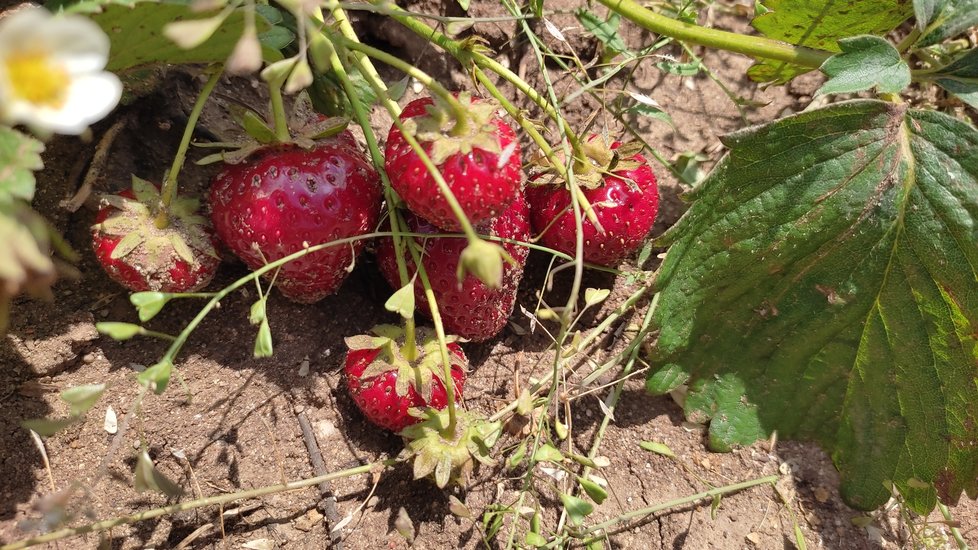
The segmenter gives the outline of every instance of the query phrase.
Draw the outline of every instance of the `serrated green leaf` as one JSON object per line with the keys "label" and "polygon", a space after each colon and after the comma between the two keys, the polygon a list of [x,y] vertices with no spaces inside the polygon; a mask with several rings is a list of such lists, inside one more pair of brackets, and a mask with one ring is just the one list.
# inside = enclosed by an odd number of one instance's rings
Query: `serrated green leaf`
{"label": "serrated green leaf", "polygon": [[675,454],[669,446],[663,443],[650,441],[642,441],[638,444],[642,449],[664,456],[671,458],[675,458]]}
{"label": "serrated green leaf", "polygon": [[162,361],[146,369],[137,376],[137,381],[157,394],[162,394],[165,390],[168,384],[172,371],[173,364],[168,361]]}
{"label": "serrated green leaf", "polygon": [[79,421],[80,419],[76,417],[70,417],[61,419],[32,419],[23,421],[20,425],[26,429],[31,430],[43,437],[49,437]]}
{"label": "serrated green leaf", "polygon": [[137,455],[137,461],[134,472],[134,486],[137,491],[153,491],[162,493],[171,498],[179,496],[183,494],[183,490],[176,484],[156,469],[144,446]]}
{"label": "serrated green leaf", "polygon": [[28,136],[8,127],[0,126],[0,203],[9,204],[15,200],[29,201],[33,199],[35,188],[35,180],[33,172],[44,168],[40,155],[45,146],[35,138]]}
{"label": "serrated green leaf", "polygon": [[259,41],[263,47],[275,50],[281,50],[292,44],[295,39],[295,35],[290,30],[280,26],[274,26],[264,32],[258,34]]}
{"label": "serrated green leaf", "polygon": [[10,300],[21,292],[42,296],[50,295],[50,287],[57,278],[57,272],[51,257],[51,231],[47,222],[24,202],[16,200],[8,203],[0,202],[0,240],[3,244],[0,248],[0,334],[6,330]]}
{"label": "serrated green leaf", "polygon": [[913,0],[914,12],[917,28],[922,31],[925,31],[930,23],[933,21],[934,17],[940,15],[944,8],[947,0]]}
{"label": "serrated green leaf", "polygon": [[[755,17],[752,22],[753,27],[767,37],[797,45],[835,52],[841,51],[837,41],[841,39],[858,35],[884,35],[891,31],[912,15],[913,7],[910,2],[887,0],[865,0],[840,2],[836,0],[765,0],[763,5],[767,11]],[[778,61],[762,60],[749,69],[748,74],[755,81],[783,83],[812,69]]]}
{"label": "serrated green leaf", "polygon": [[671,363],[662,366],[657,370],[651,372],[646,380],[646,390],[650,393],[658,395],[669,393],[684,384],[689,380],[689,374],[683,370],[681,366]]}
{"label": "serrated green leaf", "polygon": [[561,493],[560,499],[568,515],[568,517],[573,525],[581,525],[586,517],[593,512],[594,508],[592,504],[582,499],[569,494]]}
{"label": "serrated green leaf", "polygon": [[826,94],[858,92],[875,88],[879,93],[898,93],[909,85],[911,81],[910,68],[893,45],[885,39],[870,35],[864,35],[843,39],[839,41],[842,52],[826,60],[821,69],[829,78],[816,92],[816,96]]}
{"label": "serrated green leaf", "polygon": [[171,294],[153,291],[136,292],[130,296],[130,301],[132,305],[136,307],[140,321],[145,322],[150,320],[158,314],[168,301],[172,298]]}
{"label": "serrated green leaf", "polygon": [[70,405],[69,414],[75,417],[81,416],[95,405],[107,386],[104,384],[90,384],[69,388],[61,393],[61,398]]}
{"label": "serrated green leaf", "polygon": [[605,47],[619,54],[625,54],[631,57],[632,55],[622,38],[618,30],[620,23],[620,16],[616,13],[612,12],[606,20],[586,9],[581,9],[576,12],[577,19],[581,23],[583,27],[605,45]]}
{"label": "serrated green leaf", "polygon": [[915,47],[925,47],[940,43],[947,39],[957,36],[978,23],[978,0],[948,0],[942,3],[942,9],[933,16],[930,23],[920,39],[916,42]]}
{"label": "serrated green leaf", "polygon": [[[676,226],[677,237],[660,269],[661,294],[653,323],[661,328],[653,361],[679,365],[692,379],[684,408],[690,420],[710,422],[710,444],[720,450],[766,437],[776,430],[782,438],[816,439],[829,451],[840,471],[843,497],[858,509],[874,509],[891,497],[884,483],[891,480],[914,510],[928,511],[938,495],[952,503],[963,490],[978,494],[978,447],[966,443],[978,440],[978,230],[978,129],[940,113],[910,110],[905,106],[870,100],[844,102],[734,134],[723,140],[730,150],[699,189],[696,201]],[[937,490],[909,487],[910,478],[934,485]]]}
{"label": "serrated green leaf", "polygon": [[253,350],[253,356],[256,358],[263,358],[273,356],[273,342],[269,324],[266,318],[263,318],[260,323]]}
{"label": "serrated green leaf", "polygon": [[[167,24],[177,21],[186,21],[201,17],[193,12],[188,4],[147,2],[136,2],[133,6],[111,5],[104,7],[102,12],[90,16],[111,39],[110,57],[106,69],[113,72],[122,72],[138,67],[160,63],[179,64],[224,62],[228,57],[244,30],[244,11],[236,8],[203,43],[192,49],[183,49],[166,37],[163,30]],[[263,18],[256,18],[257,32],[265,32],[270,27]]]}
{"label": "serrated green leaf", "polygon": [[976,109],[978,109],[978,47],[968,51],[938,71],[936,81],[939,85]]}
{"label": "serrated green leaf", "polygon": [[583,491],[597,504],[602,504],[608,495],[607,491],[597,483],[585,477],[578,477],[577,480]]}
{"label": "serrated green leaf", "polygon": [[665,122],[671,126],[674,126],[671,116],[660,108],[653,106],[639,103],[628,108],[626,112],[631,113]]}

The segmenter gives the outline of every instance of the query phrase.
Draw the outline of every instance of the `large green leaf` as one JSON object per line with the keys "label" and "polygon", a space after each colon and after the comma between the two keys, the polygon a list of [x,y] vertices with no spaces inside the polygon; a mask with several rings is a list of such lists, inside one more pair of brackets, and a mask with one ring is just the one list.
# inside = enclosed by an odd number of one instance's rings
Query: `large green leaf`
{"label": "large green leaf", "polygon": [[[837,41],[843,38],[864,34],[881,35],[888,33],[913,14],[913,4],[908,0],[766,0],[761,3],[762,8],[768,10],[754,18],[752,24],[758,31],[770,38],[794,44],[836,52],[840,51]],[[760,61],[749,69],[748,73],[752,79],[763,82],[785,82],[812,69],[777,61]]]}
{"label": "large green leaf", "polygon": [[[195,14],[187,4],[178,3],[144,1],[130,6],[112,3],[101,7],[101,12],[89,16],[110,36],[111,48],[107,70],[118,72],[160,63],[178,64],[223,62],[228,58],[244,28],[244,10],[236,10],[227,17],[210,38],[197,47],[185,51],[163,34],[164,25],[173,22],[205,18],[200,14]],[[260,16],[257,20],[259,33],[265,31],[269,27]]]}
{"label": "large green leaf", "polygon": [[937,44],[947,39],[958,35],[978,23],[978,0],[946,0],[942,2],[937,2],[930,22],[922,36],[915,45],[921,47]]}
{"label": "large green leaf", "polygon": [[935,80],[939,85],[976,109],[978,109],[978,48],[969,51],[939,71]]}
{"label": "large green leaf", "polygon": [[662,240],[672,244],[659,274],[662,290],[654,320],[661,329],[653,359],[667,375],[651,372],[647,385],[651,391],[667,391],[674,380],[690,377],[685,412],[692,420],[708,422],[710,446],[721,451],[778,432],[783,437],[817,440],[831,453],[841,473],[843,497],[856,508],[871,509],[887,501],[893,483],[919,511],[933,507],[936,495],[953,502],[963,490],[978,495],[978,130],[946,115],[873,100],[840,103],[725,137],[730,152],[696,191],[692,208]]}

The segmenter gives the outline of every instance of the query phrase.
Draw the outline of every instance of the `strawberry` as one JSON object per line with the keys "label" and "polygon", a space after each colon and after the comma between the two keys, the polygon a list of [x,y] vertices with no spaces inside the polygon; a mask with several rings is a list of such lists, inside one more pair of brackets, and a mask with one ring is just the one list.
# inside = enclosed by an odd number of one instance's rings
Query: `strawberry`
{"label": "strawberry", "polygon": [[[361,335],[345,339],[349,350],[345,360],[344,371],[347,387],[355,403],[368,420],[395,433],[420,421],[421,417],[410,414],[409,410],[429,407],[442,410],[447,404],[447,392],[442,380],[444,372],[439,345],[432,331],[424,329],[418,331],[419,345],[417,349],[418,357],[411,361],[404,357],[401,352],[405,337],[403,328],[382,324],[372,330],[377,336]],[[468,362],[462,350],[457,343],[449,339],[448,347],[456,401],[460,401]]]}
{"label": "strawberry", "polygon": [[162,201],[159,189],[151,183],[134,176],[132,188],[115,195],[103,197],[101,206],[91,229],[93,249],[99,263],[112,279],[132,291],[191,292],[207,287],[215,274],[220,261],[216,252],[213,231],[205,218],[197,214],[198,200],[182,197],[175,197],[167,210],[166,227],[156,227]]}
{"label": "strawberry", "polygon": [[[317,143],[309,150],[294,144],[271,145],[260,149],[239,164],[226,166],[214,179],[210,196],[214,227],[223,242],[253,270],[307,247],[361,235],[373,230],[378,222],[381,208],[382,193],[379,177],[359,149],[352,135],[347,131]],[[350,271],[364,243],[355,241],[312,253],[282,266],[275,280],[285,296],[299,303],[313,303],[336,291]]]}
{"label": "strawberry", "polygon": [[[639,248],[653,226],[658,209],[658,190],[655,176],[646,160],[635,146],[624,146],[619,152],[620,142],[613,142],[610,148],[593,137],[583,146],[591,164],[578,168],[578,183],[604,232],[600,233],[589,219],[582,217],[584,245],[583,258],[589,263],[613,267]],[[566,188],[549,183],[531,184],[526,192],[531,211],[531,220],[535,233],[541,233],[540,241],[548,247],[571,255],[575,254],[576,229],[570,194]],[[546,176],[538,174],[531,179],[535,182],[543,180]]]}
{"label": "strawberry", "polygon": [[[461,126],[450,107],[441,101],[426,97],[412,101],[404,109],[400,117],[408,131],[414,136],[440,172],[470,222],[474,225],[501,214],[517,195],[522,183],[520,149],[513,130],[498,116],[494,105],[462,93],[457,98],[467,109],[468,117]],[[444,230],[457,231],[461,226],[437,184],[406,140],[396,124],[390,129],[385,152],[385,167],[392,185],[411,211]]]}
{"label": "strawberry", "polygon": [[[489,339],[502,331],[514,307],[518,287],[529,248],[511,243],[502,243],[503,249],[515,260],[515,264],[504,263],[500,288],[491,288],[472,274],[467,274],[460,284],[457,277],[457,272],[460,256],[468,243],[466,238],[426,238],[423,243],[423,264],[437,301],[442,321],[446,331],[476,342]],[[528,206],[521,192],[518,197],[503,214],[476,227],[476,232],[496,237],[524,241],[529,239]],[[400,286],[393,241],[389,238],[382,241],[377,252],[381,270],[388,281],[395,289]],[[405,219],[412,233],[439,233],[438,229],[417,216],[407,214]],[[415,278],[414,289],[416,302],[423,313],[431,316],[420,278]],[[414,276],[416,268],[409,254],[405,257],[409,275]]]}

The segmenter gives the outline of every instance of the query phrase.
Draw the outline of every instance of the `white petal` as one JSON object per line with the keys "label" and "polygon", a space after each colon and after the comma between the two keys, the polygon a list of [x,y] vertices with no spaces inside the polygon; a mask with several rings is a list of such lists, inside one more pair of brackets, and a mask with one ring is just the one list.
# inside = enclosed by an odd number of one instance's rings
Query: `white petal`
{"label": "white petal", "polygon": [[51,14],[43,8],[24,8],[15,13],[0,20],[0,55],[7,51],[21,50],[31,45],[45,42],[45,37],[41,31],[51,18]]}
{"label": "white petal", "polygon": [[65,103],[60,109],[41,108],[28,104],[26,109],[22,103],[13,115],[21,122],[47,129],[56,133],[77,135],[84,131],[90,124],[99,120],[109,113],[119,101],[122,91],[122,84],[115,75],[105,72],[75,77],[70,85]]}
{"label": "white petal", "polygon": [[63,63],[70,74],[77,74],[102,70],[107,62],[110,46],[109,39],[97,24],[86,18],[79,16],[66,16],[52,18],[48,23],[44,31],[47,44],[54,57]]}

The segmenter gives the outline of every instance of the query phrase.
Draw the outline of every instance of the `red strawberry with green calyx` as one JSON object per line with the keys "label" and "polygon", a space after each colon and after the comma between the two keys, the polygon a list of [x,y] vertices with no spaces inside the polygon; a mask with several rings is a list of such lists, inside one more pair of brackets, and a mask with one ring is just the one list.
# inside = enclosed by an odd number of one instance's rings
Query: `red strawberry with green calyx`
{"label": "red strawberry with green calyx", "polygon": [[[310,149],[293,143],[269,144],[251,153],[238,164],[228,165],[213,181],[210,198],[214,227],[221,240],[253,270],[311,246],[363,235],[373,230],[379,221],[382,199],[381,180],[347,130],[337,135],[318,142],[309,142]],[[363,246],[362,240],[354,240],[305,255],[282,266],[275,279],[277,286],[286,297],[301,303],[315,302],[335,292],[352,269],[356,257]]]}
{"label": "red strawberry with green calyx", "polygon": [[[520,148],[512,128],[498,116],[495,105],[463,93],[457,98],[466,110],[467,117],[460,125],[456,113],[442,99],[422,98],[409,102],[400,116],[406,130],[414,136],[440,172],[470,222],[474,225],[503,213],[520,190],[522,181]],[[444,230],[455,231],[461,226],[436,182],[405,138],[396,124],[390,129],[385,152],[385,167],[393,187],[411,211]]]}
{"label": "red strawberry with green calyx", "polygon": [[[503,262],[503,274],[499,288],[491,288],[472,274],[468,274],[460,282],[456,276],[462,252],[469,243],[465,238],[440,237],[426,239],[418,244],[423,245],[422,261],[437,302],[441,319],[446,331],[475,342],[484,341],[496,335],[504,328],[516,302],[517,292],[528,253],[527,247],[513,243],[500,243],[515,263]],[[476,232],[495,237],[527,242],[530,231],[527,204],[522,192],[503,214],[476,227]],[[388,282],[397,289],[400,285],[393,240],[387,237],[380,244],[377,252],[380,268]],[[405,218],[410,232],[434,234],[441,231],[417,216],[407,214]],[[421,279],[415,276],[414,288],[416,302],[420,311],[430,317],[430,312]],[[414,276],[417,270],[410,254],[406,252],[405,258],[409,276]]]}
{"label": "red strawberry with green calyx", "polygon": [[[419,422],[422,418],[411,414],[411,410],[426,408],[443,409],[447,404],[447,390],[443,382],[444,370],[439,343],[431,329],[418,329],[417,336],[416,358],[411,360],[402,354],[405,335],[404,329],[390,325],[381,325],[373,328],[375,336],[363,335],[345,338],[349,350],[345,360],[344,371],[347,387],[354,402],[368,420],[377,425],[394,432],[399,432],[409,425]],[[448,337],[448,349],[456,403],[461,400],[468,360],[454,338]]]}
{"label": "red strawberry with green calyx", "polygon": [[[647,161],[640,153],[641,145],[613,143],[609,148],[601,138],[593,137],[584,146],[588,163],[577,163],[575,171],[577,182],[604,232],[599,232],[591,221],[582,215],[582,225],[584,244],[583,259],[592,264],[614,267],[639,248],[650,232],[658,211],[658,189],[655,176]],[[526,193],[530,208],[533,228],[544,245],[573,256],[575,252],[576,227],[569,191],[549,170],[532,177]]]}
{"label": "red strawberry with green calyx", "polygon": [[193,292],[206,287],[216,273],[220,260],[216,252],[213,231],[205,217],[198,215],[199,202],[195,199],[176,196],[166,210],[165,222],[159,222],[162,203],[159,189],[151,183],[133,176],[132,188],[115,195],[101,197],[102,204],[91,229],[93,249],[99,263],[112,279],[132,291]]}

